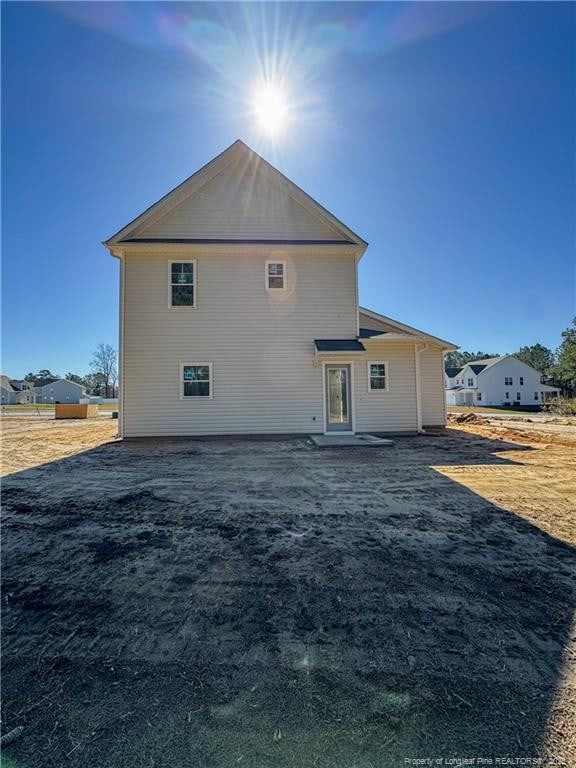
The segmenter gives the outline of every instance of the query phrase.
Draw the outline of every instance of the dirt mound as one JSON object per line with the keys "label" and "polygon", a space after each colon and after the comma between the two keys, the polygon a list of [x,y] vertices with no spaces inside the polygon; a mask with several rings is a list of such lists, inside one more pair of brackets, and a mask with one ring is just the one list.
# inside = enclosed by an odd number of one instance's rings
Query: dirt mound
{"label": "dirt mound", "polygon": [[470,412],[472,413],[466,413],[448,414],[448,422],[458,424],[478,424],[476,425],[490,424],[488,419],[477,414]]}

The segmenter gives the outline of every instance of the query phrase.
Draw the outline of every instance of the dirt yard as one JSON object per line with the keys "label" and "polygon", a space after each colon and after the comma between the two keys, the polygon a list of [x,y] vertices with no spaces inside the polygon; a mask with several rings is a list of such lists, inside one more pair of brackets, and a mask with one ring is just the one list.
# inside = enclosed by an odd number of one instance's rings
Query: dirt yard
{"label": "dirt yard", "polygon": [[573,767],[576,750],[574,648],[576,449],[557,436],[483,424],[465,424],[434,435],[397,439],[391,447],[317,449],[303,439],[116,441],[116,422],[65,422],[4,418],[3,668],[2,733],[22,724],[23,736],[5,749],[2,765],[27,768],[100,767],[382,768],[411,765],[404,759],[495,759],[543,758],[541,765]]}

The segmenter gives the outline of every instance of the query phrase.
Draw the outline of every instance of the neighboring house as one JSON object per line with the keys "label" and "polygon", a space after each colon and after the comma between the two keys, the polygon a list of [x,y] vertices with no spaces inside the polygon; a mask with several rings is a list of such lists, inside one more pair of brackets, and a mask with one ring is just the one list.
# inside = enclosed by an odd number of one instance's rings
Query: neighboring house
{"label": "neighboring house", "polygon": [[120,263],[120,434],[125,437],[145,436],[268,433],[414,433],[429,425],[444,425],[446,416],[443,375],[443,352],[457,348],[450,343],[358,305],[357,265],[368,244],[239,140],[104,243]]}
{"label": "neighboring house", "polygon": [[85,397],[86,392],[86,388],[74,382],[64,379],[37,379],[34,383],[33,390],[35,403],[79,403],[81,398]]}
{"label": "neighboring house", "polygon": [[5,376],[1,376],[1,390],[2,404],[43,403],[79,403],[81,398],[86,397],[86,388],[66,379],[38,379],[33,382],[22,380],[12,380]]}
{"label": "neighboring house", "polygon": [[13,388],[16,392],[16,403],[20,404],[23,403],[33,403],[34,401],[33,383],[26,380],[11,380],[10,382]]}
{"label": "neighboring house", "polygon": [[1,379],[1,401],[3,405],[12,404],[16,404],[33,402],[33,395],[31,391],[32,384],[24,380],[14,380],[2,374]]}
{"label": "neighboring house", "polygon": [[17,404],[17,390],[15,390],[8,376],[2,375],[0,377],[0,383],[1,401],[2,405]]}
{"label": "neighboring house", "polygon": [[447,405],[491,406],[516,405],[537,407],[551,397],[559,397],[559,389],[541,383],[541,373],[532,367],[510,355],[474,361],[461,368],[445,368],[445,379],[446,401]]}

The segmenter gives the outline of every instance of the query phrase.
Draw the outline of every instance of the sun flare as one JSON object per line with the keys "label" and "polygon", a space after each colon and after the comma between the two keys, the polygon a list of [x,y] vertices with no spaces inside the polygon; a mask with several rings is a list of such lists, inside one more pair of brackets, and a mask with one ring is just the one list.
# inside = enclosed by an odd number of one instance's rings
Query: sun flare
{"label": "sun flare", "polygon": [[252,100],[252,110],[257,123],[260,130],[267,135],[272,138],[276,137],[280,134],[285,131],[289,120],[289,109],[287,100],[285,94],[280,86],[273,84],[265,84],[255,89]]}

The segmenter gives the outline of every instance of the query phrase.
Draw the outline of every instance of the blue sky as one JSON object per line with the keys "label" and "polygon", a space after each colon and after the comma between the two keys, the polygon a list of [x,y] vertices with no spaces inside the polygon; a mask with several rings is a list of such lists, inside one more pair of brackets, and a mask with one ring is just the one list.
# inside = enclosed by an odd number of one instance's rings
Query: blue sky
{"label": "blue sky", "polygon": [[[3,284],[3,371],[14,377],[46,366],[57,373],[86,372],[95,345],[117,340],[118,265],[100,243],[236,139],[241,137],[371,244],[360,266],[360,299],[364,305],[472,349],[506,353],[537,341],[555,348],[575,312],[575,45],[576,7],[573,3],[236,4],[114,3],[3,3]],[[248,108],[252,84],[263,70],[283,78],[292,107],[290,126],[274,145],[259,133]]]}

